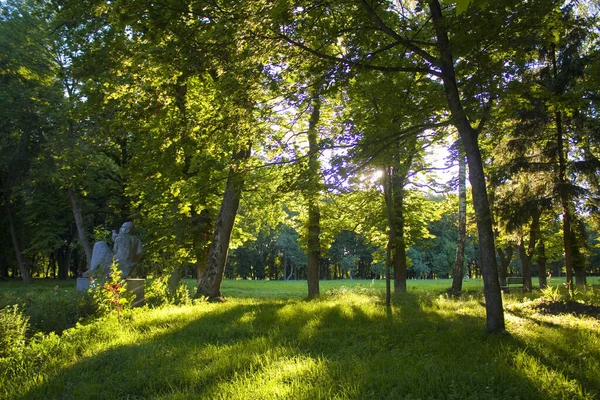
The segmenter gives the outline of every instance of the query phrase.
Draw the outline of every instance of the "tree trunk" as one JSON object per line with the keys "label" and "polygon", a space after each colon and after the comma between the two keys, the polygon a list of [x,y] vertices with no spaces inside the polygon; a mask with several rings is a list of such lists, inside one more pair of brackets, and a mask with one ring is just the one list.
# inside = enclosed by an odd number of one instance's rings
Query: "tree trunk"
{"label": "tree trunk", "polygon": [[386,304],[389,308],[391,300],[391,281],[390,272],[392,261],[392,255],[393,245],[395,242],[395,227],[393,221],[393,203],[391,191],[392,171],[391,167],[387,166],[384,169],[383,180],[383,184],[386,208],[386,212],[388,223],[389,232],[388,237],[388,242],[386,250],[386,262],[385,266],[386,286]]}
{"label": "tree trunk", "polygon": [[308,258],[307,273],[308,297],[312,298],[319,295],[319,283],[321,258],[320,235],[320,210],[318,205],[321,184],[320,179],[319,149],[317,133],[317,128],[320,118],[320,112],[321,102],[318,91],[314,92],[312,100],[312,110],[309,122],[308,131],[308,140],[309,144],[308,159],[309,186],[307,191],[308,203]]}
{"label": "tree trunk", "polygon": [[571,287],[573,283],[573,249],[574,243],[571,224],[572,218],[569,198],[566,192],[567,179],[566,178],[566,162],[564,154],[561,113],[557,111],[555,114],[557,135],[557,149],[559,161],[559,191],[562,210],[564,259],[567,285]]}
{"label": "tree trunk", "polygon": [[488,332],[501,332],[505,330],[505,325],[501,293],[496,262],[492,221],[492,217],[487,197],[486,184],[480,150],[478,146],[478,133],[470,124],[463,109],[455,74],[454,65],[447,29],[440,5],[438,0],[430,0],[429,4],[433,23],[437,38],[437,47],[440,54],[440,68],[448,105],[453,121],[459,133],[465,149],[469,171],[469,180],[471,184],[473,201],[477,222],[481,271],[483,275],[484,287],[484,295],[486,303],[486,328]]}
{"label": "tree trunk", "polygon": [[28,269],[24,262],[23,258],[18,241],[17,234],[12,215],[12,208],[10,202],[10,198],[5,202],[6,212],[9,228],[9,232],[10,234],[17,263],[21,276],[24,282],[28,284],[32,282],[32,279]]}
{"label": "tree trunk", "polygon": [[527,252],[527,256],[529,260],[529,266],[530,266],[528,282],[528,290],[532,290],[531,273],[532,260],[535,253],[536,248],[536,244],[538,240],[540,232],[540,223],[541,211],[538,209],[534,209],[532,212],[532,221],[530,226],[529,241]]}
{"label": "tree trunk", "polygon": [[545,245],[542,237],[540,236],[537,247],[537,259],[539,279],[539,283],[540,289],[547,288],[547,271],[546,264],[547,260],[545,250]]}
{"label": "tree trunk", "polygon": [[586,286],[587,282],[586,281],[586,276],[585,269],[583,268],[576,268],[574,269],[575,273],[575,282],[577,286]]}
{"label": "tree trunk", "polygon": [[88,239],[80,207],[79,207],[77,195],[74,189],[71,186],[68,191],[72,206],[73,213],[77,230],[79,236],[79,240],[84,250],[86,258],[86,263],[88,270],[91,266],[92,252],[92,248]]}
{"label": "tree trunk", "polygon": [[66,280],[68,279],[72,250],[71,246],[64,246],[57,250],[58,274],[59,280]]}
{"label": "tree trunk", "polygon": [[531,258],[526,249],[523,239],[519,241],[518,251],[521,264],[523,281],[523,291],[531,291],[532,283],[531,262]]}
{"label": "tree trunk", "polygon": [[[406,292],[407,288],[406,277],[407,264],[406,255],[405,229],[404,208],[404,200],[406,179],[413,159],[412,146],[409,146],[408,155],[404,163],[397,161],[395,166],[392,170],[391,186],[392,208],[392,223],[394,224],[395,236],[393,257],[394,273],[394,292]],[[394,156],[400,158],[400,152]]]}
{"label": "tree trunk", "polygon": [[207,267],[208,256],[210,247],[210,237],[213,227],[209,211],[207,209],[203,209],[199,214],[194,210],[192,213],[192,221],[193,243],[194,252],[196,257],[196,264],[195,264],[197,284],[199,284],[203,277]]}
{"label": "tree trunk", "polygon": [[465,245],[466,241],[466,208],[467,204],[466,193],[466,162],[462,145],[459,140],[459,177],[459,199],[458,232],[457,248],[453,273],[453,282],[451,291],[455,294],[460,294],[462,290]]}
{"label": "tree trunk", "polygon": [[235,162],[247,160],[250,156],[251,150],[250,144],[247,149],[242,150],[233,155],[233,164],[230,168],[221,206],[209,251],[206,271],[198,285],[197,296],[206,296],[210,299],[218,299],[222,297],[220,290],[227,258],[229,244],[237,212],[244,183],[243,175],[236,171]]}
{"label": "tree trunk", "polygon": [[508,270],[508,266],[509,266],[512,259],[513,253],[513,246],[509,244],[506,249],[506,251],[499,247],[497,249],[500,260],[499,275],[499,282],[502,287],[506,287],[506,279]]}
{"label": "tree trunk", "polygon": [[[563,224],[563,237],[564,255],[566,278],[566,283],[569,288],[572,288],[573,280],[573,253],[575,242],[573,239],[571,206],[569,196],[566,190],[568,185],[566,166],[566,162],[563,133],[562,120],[562,115],[559,110],[555,110],[556,141],[559,169],[558,176],[559,194],[563,214],[562,218]],[[552,59],[553,75],[555,82],[558,78],[558,74],[555,50],[556,49],[552,48]]]}

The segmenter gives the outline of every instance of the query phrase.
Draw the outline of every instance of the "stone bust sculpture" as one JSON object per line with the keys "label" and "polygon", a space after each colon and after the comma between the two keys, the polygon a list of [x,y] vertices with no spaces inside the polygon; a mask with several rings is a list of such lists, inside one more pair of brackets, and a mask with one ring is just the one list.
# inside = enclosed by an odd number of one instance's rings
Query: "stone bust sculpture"
{"label": "stone bust sculpture", "polygon": [[90,269],[82,275],[86,277],[97,275],[108,276],[114,259],[118,263],[118,267],[122,272],[122,278],[127,278],[133,268],[140,260],[143,253],[142,243],[140,239],[133,235],[134,231],[134,224],[131,222],[125,222],[121,227],[119,233],[114,230],[112,236],[114,243],[112,251],[107,243],[103,241],[96,242],[93,249],[91,264]]}

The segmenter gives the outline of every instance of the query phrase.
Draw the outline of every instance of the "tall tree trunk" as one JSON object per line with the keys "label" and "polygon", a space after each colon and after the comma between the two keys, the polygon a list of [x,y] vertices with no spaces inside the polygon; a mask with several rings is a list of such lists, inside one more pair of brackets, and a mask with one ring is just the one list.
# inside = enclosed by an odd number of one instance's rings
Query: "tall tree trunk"
{"label": "tall tree trunk", "polygon": [[388,237],[388,242],[386,250],[386,262],[385,266],[386,288],[386,304],[389,308],[391,300],[391,281],[390,272],[392,261],[393,246],[395,242],[395,226],[393,222],[393,202],[391,190],[392,182],[392,168],[388,166],[384,167],[383,184],[386,208],[386,212],[388,223],[389,232]]}
{"label": "tall tree trunk", "polygon": [[28,269],[24,262],[23,258],[18,241],[16,229],[14,223],[12,213],[12,208],[10,203],[10,199],[7,199],[5,205],[10,234],[17,263],[21,276],[24,282],[28,284],[32,282],[32,279]]}
{"label": "tall tree trunk", "polygon": [[308,131],[308,140],[309,144],[308,159],[309,187],[307,191],[308,203],[308,258],[307,273],[308,297],[312,298],[319,295],[319,284],[321,257],[320,234],[320,218],[319,199],[321,183],[320,179],[319,147],[317,133],[317,128],[320,118],[320,112],[321,102],[318,89],[316,90],[312,99],[312,110],[309,122]]}
{"label": "tall tree trunk", "polygon": [[508,270],[508,266],[509,266],[512,259],[513,253],[513,246],[510,244],[508,244],[505,251],[500,247],[497,249],[500,260],[499,273],[499,281],[501,286],[504,287],[506,286],[506,279]]}
{"label": "tall tree trunk", "polygon": [[459,139],[458,159],[459,163],[459,172],[458,176],[459,180],[459,203],[458,226],[458,233],[457,246],[453,275],[452,293],[457,294],[461,293],[462,289],[465,245],[466,241],[466,207],[467,203],[466,192],[466,164],[464,152]]}
{"label": "tall tree trunk", "polygon": [[558,110],[555,114],[557,135],[557,147],[559,162],[559,186],[560,200],[562,209],[563,235],[564,259],[565,264],[566,280],[567,285],[571,287],[573,283],[573,251],[574,243],[572,231],[572,217],[569,197],[566,191],[567,180],[566,177],[566,163],[564,151],[561,114]]}
{"label": "tall tree trunk", "polygon": [[586,281],[586,276],[585,269],[583,268],[576,268],[574,269],[575,275],[575,282],[577,286],[586,286],[587,282]]}
{"label": "tall tree trunk", "polygon": [[218,299],[222,297],[221,290],[220,290],[227,258],[229,244],[237,212],[244,183],[243,175],[236,171],[236,163],[249,159],[251,152],[251,148],[248,144],[248,148],[235,153],[232,160],[233,164],[230,168],[221,206],[209,251],[206,271],[198,285],[197,296],[206,296],[210,299]]}
{"label": "tall tree trunk", "polygon": [[209,211],[207,209],[203,209],[199,214],[194,210],[192,213],[192,221],[193,243],[194,252],[196,257],[196,265],[195,263],[197,284],[199,284],[206,270],[210,245],[210,238],[213,227]]}
{"label": "tall tree trunk", "polygon": [[392,176],[393,218],[393,223],[395,226],[395,235],[393,259],[394,271],[394,292],[406,292],[407,288],[406,277],[407,264],[406,255],[406,249],[404,233],[404,215],[403,211],[404,199],[404,192],[403,188],[406,175],[397,176],[402,173],[395,168]]}
{"label": "tall tree trunk", "polygon": [[77,195],[74,189],[71,186],[68,190],[69,196],[71,201],[72,209],[79,238],[80,243],[84,250],[86,258],[86,263],[88,270],[91,266],[92,252],[92,248],[88,239],[82,214],[79,205]]}
{"label": "tall tree trunk", "polygon": [[540,225],[541,209],[534,209],[532,213],[532,221],[530,226],[529,241],[527,252],[527,255],[529,260],[530,270],[529,285],[528,289],[530,290],[532,289],[531,274],[531,270],[532,260],[534,255],[536,251],[536,244],[540,236]]}
{"label": "tall tree trunk", "polygon": [[518,250],[519,254],[519,257],[521,264],[523,280],[523,291],[530,291],[532,286],[531,260],[531,256],[528,253],[523,238],[519,242]]}
{"label": "tall tree trunk", "polygon": [[[393,258],[394,272],[394,292],[406,292],[407,288],[406,277],[407,264],[406,251],[405,228],[404,207],[405,187],[416,149],[416,136],[398,144],[397,152],[394,155],[394,166],[392,170],[391,186],[392,208],[392,221],[395,226],[395,237]],[[400,158],[404,156],[404,161]]]}
{"label": "tall tree trunk", "polygon": [[462,106],[454,68],[454,61],[448,36],[448,32],[439,1],[435,0],[429,1],[431,15],[437,38],[437,47],[440,54],[440,68],[448,105],[453,121],[459,133],[465,149],[469,171],[469,180],[471,184],[473,201],[477,221],[480,263],[484,284],[484,294],[486,305],[486,328],[488,332],[501,332],[505,330],[505,325],[501,292],[498,277],[498,272],[496,262],[492,218],[487,196],[486,184],[480,150],[478,144],[478,131],[471,126]]}
{"label": "tall tree trunk", "polygon": [[531,291],[532,287],[532,259],[535,252],[535,248],[540,230],[539,224],[541,213],[539,209],[534,209],[531,214],[532,220],[529,231],[529,241],[526,249],[522,238],[519,245],[519,254],[521,262],[523,275],[523,285],[525,291]]}
{"label": "tall tree trunk", "polygon": [[[556,140],[559,167],[558,176],[559,193],[562,210],[564,258],[565,263],[566,281],[568,287],[572,288],[573,282],[574,246],[576,246],[572,230],[572,219],[570,199],[566,189],[569,183],[567,178],[565,150],[562,121],[562,115],[559,110],[555,110]],[[558,74],[556,57],[556,53],[554,47],[552,47],[552,64],[554,81],[558,81]]]}
{"label": "tall tree trunk", "polygon": [[546,268],[547,259],[545,251],[545,245],[542,237],[540,236],[537,247],[537,259],[539,279],[539,283],[540,289],[547,288],[547,266]]}

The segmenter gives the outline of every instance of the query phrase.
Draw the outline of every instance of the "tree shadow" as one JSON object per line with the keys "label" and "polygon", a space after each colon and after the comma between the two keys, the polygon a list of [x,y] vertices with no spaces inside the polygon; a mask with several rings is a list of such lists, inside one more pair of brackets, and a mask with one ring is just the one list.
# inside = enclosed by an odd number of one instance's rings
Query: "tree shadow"
{"label": "tree shadow", "polygon": [[508,362],[502,351],[525,349],[528,345],[510,335],[489,335],[485,333],[485,318],[471,315],[444,315],[424,306],[422,297],[407,292],[389,310],[384,305],[359,303],[350,298],[323,298],[312,302],[267,300],[216,307],[193,318],[160,318],[134,322],[130,328],[132,336],[143,336],[142,340],[112,348],[95,355],[77,360],[74,364],[57,372],[46,381],[24,395],[20,399],[74,398],[211,398],[240,397],[239,386],[244,388],[246,398],[447,398],[544,398],[545,394],[536,385],[537,381]]}

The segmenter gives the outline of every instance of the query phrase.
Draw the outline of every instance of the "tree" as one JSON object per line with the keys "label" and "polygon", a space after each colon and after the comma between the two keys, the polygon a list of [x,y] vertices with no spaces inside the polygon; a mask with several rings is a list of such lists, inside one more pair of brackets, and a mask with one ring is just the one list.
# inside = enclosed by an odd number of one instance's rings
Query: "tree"
{"label": "tree", "polygon": [[24,221],[17,218],[19,210],[24,204],[18,189],[19,185],[27,181],[32,161],[37,155],[53,120],[52,112],[47,105],[60,101],[60,90],[55,79],[55,65],[50,54],[50,41],[46,31],[46,22],[36,14],[32,2],[10,1],[2,4],[2,13],[0,17],[0,48],[0,99],[1,103],[0,126],[0,149],[2,155],[0,167],[1,191],[3,207],[16,261],[22,278],[26,282],[31,282],[31,275],[23,252],[27,246]]}
{"label": "tree", "polygon": [[466,165],[464,152],[459,140],[457,143],[457,155],[459,167],[458,174],[458,191],[459,201],[458,224],[458,232],[456,253],[455,262],[452,274],[453,280],[451,291],[455,294],[461,293],[462,289],[462,285],[464,265],[464,258],[466,235],[466,214],[467,210],[466,175]]}

